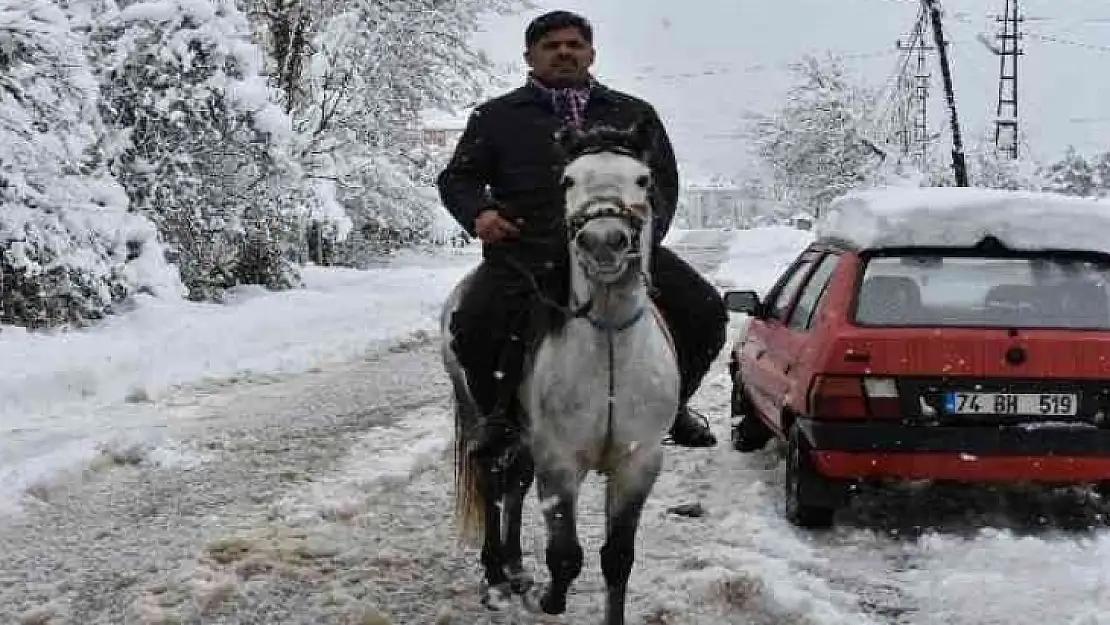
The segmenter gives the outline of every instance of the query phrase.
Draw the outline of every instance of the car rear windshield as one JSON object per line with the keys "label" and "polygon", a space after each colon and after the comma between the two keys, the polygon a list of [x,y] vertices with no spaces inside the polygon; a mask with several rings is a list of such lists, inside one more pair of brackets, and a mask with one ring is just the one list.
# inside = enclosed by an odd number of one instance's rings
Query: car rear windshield
{"label": "car rear windshield", "polygon": [[976,255],[907,254],[890,256],[877,256],[867,259],[856,301],[855,322],[867,326],[993,327],[1110,330],[1110,301],[1107,287],[1110,282],[1110,259],[1072,258],[1064,256],[996,257]]}

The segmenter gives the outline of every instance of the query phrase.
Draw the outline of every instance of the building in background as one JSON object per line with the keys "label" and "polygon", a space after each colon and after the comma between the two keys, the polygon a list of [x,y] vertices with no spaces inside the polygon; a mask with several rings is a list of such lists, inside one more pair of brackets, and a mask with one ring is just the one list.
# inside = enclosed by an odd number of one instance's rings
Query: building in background
{"label": "building in background", "polygon": [[775,206],[774,202],[757,196],[747,189],[725,182],[710,182],[685,185],[680,191],[676,221],[680,227],[691,229],[748,228],[761,224],[773,215]]}
{"label": "building in background", "polygon": [[418,135],[419,147],[430,152],[450,155],[454,150],[466,126],[468,115],[454,116],[441,113],[428,113],[422,116],[421,125]]}

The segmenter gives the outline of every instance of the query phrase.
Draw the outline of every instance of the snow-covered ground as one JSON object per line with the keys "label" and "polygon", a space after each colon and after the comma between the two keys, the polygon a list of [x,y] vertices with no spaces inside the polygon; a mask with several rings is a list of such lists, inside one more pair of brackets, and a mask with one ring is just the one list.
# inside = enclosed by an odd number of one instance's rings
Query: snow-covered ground
{"label": "snow-covered ground", "polygon": [[[97,456],[103,448],[122,449],[163,437],[166,428],[188,417],[187,410],[174,409],[173,396],[208,392],[205,387],[298,374],[331,364],[347,362],[407,340],[424,340],[438,332],[438,316],[443,296],[480,258],[479,246],[444,248],[435,253],[398,253],[388,265],[364,271],[307,266],[303,272],[305,288],[275,294],[254,286],[237,289],[223,305],[141,298],[136,309],[85,331],[49,334],[31,333],[12,326],[0,328],[0,513],[12,508],[22,491],[60,470],[74,468]],[[720,232],[673,232],[667,242],[709,236],[710,246],[721,247]],[[181,461],[170,446],[161,456],[165,462]]]}
{"label": "snow-covered ground", "polygon": [[364,271],[310,267],[304,269],[305,288],[277,293],[254,287],[238,289],[224,305],[143,298],[136,309],[88,330],[56,334],[34,334],[9,326],[0,331],[0,492],[0,514],[15,493],[50,472],[91,458],[101,444],[124,445],[165,428],[168,420],[182,417],[158,401],[187,388],[276,375],[298,374],[317,367],[353,360],[406,339],[415,340],[438,331],[439,307],[445,292],[480,259],[480,249],[473,246],[426,254],[402,254],[390,265]]}
{"label": "snow-covered ground", "polygon": [[[243,368],[288,375],[251,377],[239,383],[204,382],[205,376],[133,376],[121,391],[147,382],[152,401],[126,404],[106,390],[88,399],[94,421],[68,420],[108,429],[118,420],[149,419],[175,442],[151,447],[115,447],[76,479],[35,484],[24,501],[25,514],[0,527],[0,622],[100,623],[345,623],[475,625],[542,622],[521,613],[489,614],[477,606],[478,556],[456,544],[451,518],[451,424],[446,385],[433,344],[411,338],[416,330],[434,330],[435,309],[445,290],[475,258],[409,258],[375,275],[320,271],[313,295],[257,294],[226,309],[255,310],[236,323],[223,319],[224,341],[210,341],[212,353],[225,355],[214,376],[239,375]],[[781,515],[781,462],[773,451],[739,455],[724,444],[713,450],[668,449],[665,471],[645,513],[631,589],[630,622],[640,625],[806,624],[1110,625],[1110,534],[1103,530],[1105,505],[1085,494],[909,486],[861,495],[829,534],[794,530]],[[764,291],[810,236],[787,228],[748,231],[676,233],[670,240],[725,286]],[[580,522],[588,566],[573,590],[566,623],[592,622],[604,596],[598,561],[602,522],[599,481],[589,479]],[[727,442],[729,382],[722,355],[694,401]],[[542,579],[543,531],[532,499],[524,528],[526,558]],[[332,348],[285,359],[280,336],[331,341]],[[230,329],[251,329],[269,323],[271,342],[241,343]],[[390,334],[369,332],[357,302],[394,327]],[[707,510],[703,519],[669,515],[670,506],[697,501]],[[71,370],[97,334],[128,333],[110,328],[94,330],[72,352]],[[65,338],[38,339],[50,354],[64,351]],[[80,427],[80,439],[102,441],[95,428]],[[316,314],[310,305],[297,297],[318,298]],[[171,315],[160,325],[181,328]],[[351,344],[333,339],[348,332]]]}

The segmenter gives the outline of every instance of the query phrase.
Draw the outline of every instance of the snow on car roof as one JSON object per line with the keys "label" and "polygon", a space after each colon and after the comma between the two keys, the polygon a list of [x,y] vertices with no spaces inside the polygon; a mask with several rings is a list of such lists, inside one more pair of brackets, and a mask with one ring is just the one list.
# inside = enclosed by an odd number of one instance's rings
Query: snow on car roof
{"label": "snow on car roof", "polygon": [[1110,253],[1110,202],[1048,193],[948,187],[914,188],[899,187],[874,189],[849,193],[835,200],[819,221],[815,229],[816,237],[841,239],[862,249],[910,246],[973,246],[986,236],[993,236],[1012,249],[1068,249]]}

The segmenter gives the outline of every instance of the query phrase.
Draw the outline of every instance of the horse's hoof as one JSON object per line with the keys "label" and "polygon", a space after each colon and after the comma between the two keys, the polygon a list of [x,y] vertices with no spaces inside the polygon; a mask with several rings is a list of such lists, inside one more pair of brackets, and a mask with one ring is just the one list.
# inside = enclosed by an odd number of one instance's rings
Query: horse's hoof
{"label": "horse's hoof", "polygon": [[481,604],[482,606],[491,611],[504,611],[510,608],[512,595],[512,591],[511,584],[505,583],[490,587],[484,581],[480,590]]}
{"label": "horse's hoof", "polygon": [[522,596],[522,601],[526,609],[532,613],[554,615],[563,615],[566,611],[566,605],[567,601],[565,596],[556,596],[549,588],[542,590],[539,586],[535,586]]}
{"label": "horse's hoof", "polygon": [[534,585],[532,588],[522,595],[522,603],[526,610],[534,614],[544,613],[541,607],[542,593],[540,588]]}

